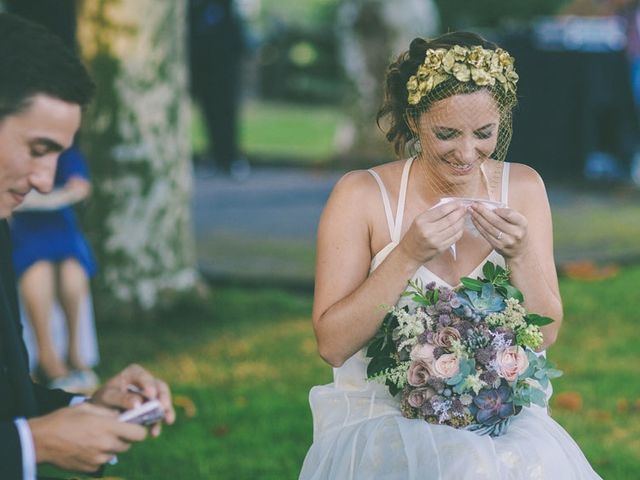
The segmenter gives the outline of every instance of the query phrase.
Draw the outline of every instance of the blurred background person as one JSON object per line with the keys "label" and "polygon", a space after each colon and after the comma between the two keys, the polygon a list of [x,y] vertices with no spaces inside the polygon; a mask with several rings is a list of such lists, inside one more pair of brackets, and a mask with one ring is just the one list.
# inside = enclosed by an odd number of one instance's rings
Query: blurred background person
{"label": "blurred background person", "polygon": [[242,22],[232,0],[189,0],[189,40],[191,88],[193,98],[199,106],[204,117],[209,146],[208,155],[202,159],[203,167],[213,168],[217,172],[229,175],[237,180],[246,179],[250,173],[249,163],[242,155],[239,145],[238,121],[240,101],[242,60],[247,50],[247,45]]}
{"label": "blurred background person", "polygon": [[13,263],[19,283],[26,342],[32,367],[40,381],[48,386],[78,392],[89,392],[97,386],[98,378],[91,368],[97,364],[98,353],[89,283],[89,279],[97,270],[90,247],[81,232],[72,206],[88,197],[91,190],[87,166],[82,154],[75,146],[60,155],[54,182],[54,190],[48,194],[41,194],[33,190],[10,221],[13,246]]}
{"label": "blurred background person", "polygon": [[618,13],[625,22],[626,40],[627,38],[626,50],[630,66],[632,87],[637,110],[640,109],[640,1],[636,0],[627,0],[620,2]]}

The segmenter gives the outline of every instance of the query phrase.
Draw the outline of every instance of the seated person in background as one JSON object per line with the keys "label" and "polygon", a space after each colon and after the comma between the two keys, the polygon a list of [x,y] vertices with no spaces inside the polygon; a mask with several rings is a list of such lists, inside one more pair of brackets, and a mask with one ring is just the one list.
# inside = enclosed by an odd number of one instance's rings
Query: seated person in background
{"label": "seated person in background", "polygon": [[[88,244],[81,232],[72,205],[88,197],[91,190],[87,166],[83,156],[76,146],[61,154],[56,172],[53,191],[45,195],[32,191],[13,215],[10,222],[14,267],[19,283],[26,343],[31,361],[37,363],[36,373],[41,383],[75,392],[89,392],[96,388],[99,380],[90,367],[97,363],[97,347],[88,278],[95,273],[96,266]],[[66,325],[60,322],[60,309]],[[30,328],[35,334],[35,343]]]}

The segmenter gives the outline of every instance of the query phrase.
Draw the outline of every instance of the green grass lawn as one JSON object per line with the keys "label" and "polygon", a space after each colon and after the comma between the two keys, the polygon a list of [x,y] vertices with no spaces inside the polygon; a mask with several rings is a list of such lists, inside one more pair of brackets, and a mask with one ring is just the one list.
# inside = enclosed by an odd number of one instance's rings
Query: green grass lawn
{"label": "green grass lawn", "polygon": [[[307,106],[298,104],[255,101],[243,105],[240,128],[241,146],[253,163],[265,160],[302,165],[321,164],[328,162],[335,153],[334,139],[337,129],[343,120],[343,116],[339,109],[334,107]],[[193,108],[192,145],[195,153],[206,152],[207,142],[202,116],[199,109]]]}
{"label": "green grass lawn", "polygon": [[[103,313],[99,329],[103,361],[99,371],[105,377],[116,372],[127,363],[137,361],[164,378],[172,385],[178,407],[178,423],[166,429],[161,438],[145,442],[121,457],[118,466],[108,468],[107,475],[127,479],[295,479],[313,435],[307,395],[311,385],[330,382],[332,372],[317,356],[309,318],[312,300],[310,295],[298,295],[270,289],[253,290],[221,288],[215,290],[206,302],[184,301],[183,305],[165,313],[155,321],[136,325],[108,324]],[[566,393],[582,398],[582,407],[575,411],[564,409],[554,401],[553,415],[573,436],[601,476],[607,480],[635,478],[640,468],[640,382],[637,287],[640,283],[640,267],[627,267],[615,278],[598,282],[584,282],[564,279],[561,285],[566,311],[564,326],[558,343],[550,352],[551,357],[566,374],[555,382],[555,398]]]}

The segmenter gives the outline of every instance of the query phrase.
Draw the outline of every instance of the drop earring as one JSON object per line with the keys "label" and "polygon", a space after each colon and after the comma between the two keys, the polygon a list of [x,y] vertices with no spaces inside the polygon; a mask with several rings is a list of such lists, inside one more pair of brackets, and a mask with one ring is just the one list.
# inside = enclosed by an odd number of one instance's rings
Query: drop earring
{"label": "drop earring", "polygon": [[419,139],[417,138],[413,141],[412,146],[412,148],[414,155],[419,155],[422,151],[421,143]]}

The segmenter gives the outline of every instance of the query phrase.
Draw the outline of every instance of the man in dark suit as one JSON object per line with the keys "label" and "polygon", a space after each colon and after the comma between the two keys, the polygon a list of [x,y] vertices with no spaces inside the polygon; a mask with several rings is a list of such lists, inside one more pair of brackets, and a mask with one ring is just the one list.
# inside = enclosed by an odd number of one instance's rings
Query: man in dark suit
{"label": "man in dark suit", "polygon": [[[135,407],[145,397],[158,399],[166,410],[165,423],[173,423],[174,417],[168,386],[138,366],[131,365],[109,381],[90,398],[76,397],[60,390],[50,390],[33,383],[29,376],[26,350],[23,343],[14,276],[11,261],[11,250],[6,219],[32,189],[45,193],[51,190],[58,157],[61,151],[69,147],[80,124],[81,108],[89,102],[93,92],[93,84],[82,64],[58,39],[43,28],[14,16],[0,13],[0,467],[2,479],[35,479],[36,463],[49,463],[68,470],[93,472],[118,453],[126,451],[132,443],[143,440],[148,432],[143,427],[118,421],[118,411]],[[159,424],[150,429],[153,436],[159,434]],[[142,395],[130,391],[130,385],[137,387]]]}

